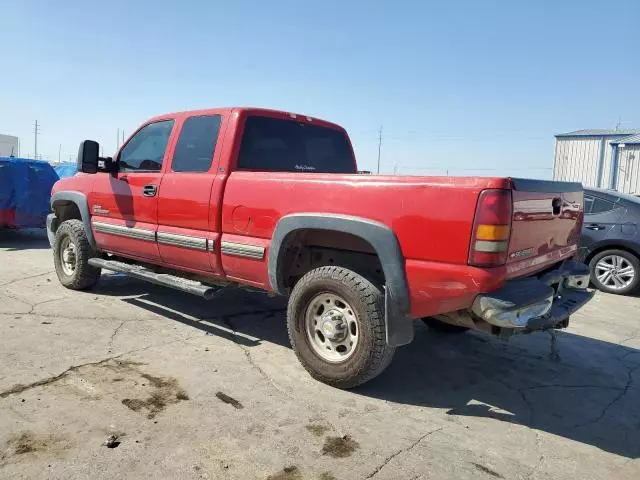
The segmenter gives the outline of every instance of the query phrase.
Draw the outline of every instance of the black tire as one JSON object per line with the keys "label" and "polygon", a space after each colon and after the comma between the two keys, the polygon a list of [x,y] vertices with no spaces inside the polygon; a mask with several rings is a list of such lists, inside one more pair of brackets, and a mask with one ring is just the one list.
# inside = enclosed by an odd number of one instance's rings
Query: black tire
{"label": "black tire", "polygon": [[[591,280],[594,286],[599,290],[609,293],[623,295],[629,294],[637,290],[640,285],[640,261],[637,256],[624,250],[612,249],[600,252],[591,259],[589,266],[591,276]],[[633,279],[628,286],[619,289],[613,288],[602,283],[596,276],[596,267],[599,261],[608,256],[616,256],[624,258],[635,270],[635,274]]]}
{"label": "black tire", "polygon": [[[358,386],[381,373],[391,362],[396,348],[386,344],[384,304],[384,296],[381,289],[360,275],[348,269],[335,266],[325,266],[310,271],[297,282],[290,296],[287,313],[287,324],[289,336],[293,349],[301,363],[313,378],[332,386],[345,389]],[[310,343],[305,325],[306,312],[315,296],[325,293],[330,293],[343,298],[355,313],[359,337],[352,355],[344,361],[335,363],[327,361],[315,352]]]}
{"label": "black tire", "polygon": [[[88,264],[88,260],[96,255],[92,248],[86,235],[82,221],[75,219],[64,221],[56,231],[53,248],[54,262],[56,273],[62,285],[70,289],[77,290],[83,290],[88,289],[95,285],[101,275],[101,270]],[[73,272],[67,273],[63,267],[62,253],[61,246],[67,239],[75,245],[75,268]]]}
{"label": "black tire", "polygon": [[459,334],[467,332],[469,328],[444,322],[432,317],[425,317],[421,319],[429,328],[436,331],[440,333],[449,334]]}

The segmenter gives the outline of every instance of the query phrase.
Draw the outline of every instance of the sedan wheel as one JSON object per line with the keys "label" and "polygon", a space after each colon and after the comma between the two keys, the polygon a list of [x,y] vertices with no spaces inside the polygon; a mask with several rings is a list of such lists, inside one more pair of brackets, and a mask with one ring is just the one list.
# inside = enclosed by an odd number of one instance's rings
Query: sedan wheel
{"label": "sedan wheel", "polygon": [[595,267],[596,275],[601,284],[615,290],[619,290],[629,286],[635,278],[636,272],[632,264],[626,258],[616,255],[608,255],[600,260]]}
{"label": "sedan wheel", "polygon": [[590,264],[592,280],[595,286],[599,289],[606,292],[618,294],[626,294],[631,292],[637,288],[640,281],[640,263],[637,257],[628,252],[620,250],[609,250],[596,255],[592,260]]}

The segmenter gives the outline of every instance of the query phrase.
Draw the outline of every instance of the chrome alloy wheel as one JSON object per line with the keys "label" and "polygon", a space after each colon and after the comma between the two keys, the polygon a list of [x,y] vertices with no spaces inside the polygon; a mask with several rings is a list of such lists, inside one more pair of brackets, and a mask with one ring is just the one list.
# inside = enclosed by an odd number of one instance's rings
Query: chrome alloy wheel
{"label": "chrome alloy wheel", "polygon": [[62,240],[60,247],[60,258],[62,269],[65,275],[69,276],[73,276],[75,272],[76,268],[77,258],[76,250],[76,246],[73,242],[70,237],[67,237]]}
{"label": "chrome alloy wheel", "polygon": [[305,324],[308,341],[315,353],[328,362],[335,363],[346,360],[353,354],[357,346],[359,335],[357,320],[352,308],[345,300],[338,295],[331,293],[321,293],[314,297],[307,308],[305,316]]}
{"label": "chrome alloy wheel", "polygon": [[634,281],[636,273],[634,267],[628,260],[621,256],[615,255],[609,255],[600,259],[595,266],[595,274],[598,280],[602,285],[614,290],[619,290],[628,287]]}

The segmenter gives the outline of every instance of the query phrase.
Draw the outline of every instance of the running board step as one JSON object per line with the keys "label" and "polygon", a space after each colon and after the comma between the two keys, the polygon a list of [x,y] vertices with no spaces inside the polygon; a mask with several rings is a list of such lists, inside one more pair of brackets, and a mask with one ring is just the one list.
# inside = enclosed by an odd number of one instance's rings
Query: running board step
{"label": "running board step", "polygon": [[142,266],[129,264],[122,262],[97,258],[92,258],[87,262],[92,266],[116,272],[122,273],[135,278],[147,281],[151,283],[168,287],[189,293],[211,300],[220,288],[212,286],[205,285],[199,282],[168,274],[157,273],[152,270]]}

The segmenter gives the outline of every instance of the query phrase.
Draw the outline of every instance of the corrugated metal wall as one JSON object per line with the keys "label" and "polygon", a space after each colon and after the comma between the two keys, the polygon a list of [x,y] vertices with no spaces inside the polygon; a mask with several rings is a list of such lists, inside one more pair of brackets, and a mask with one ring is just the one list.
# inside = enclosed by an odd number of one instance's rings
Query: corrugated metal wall
{"label": "corrugated metal wall", "polygon": [[613,149],[610,142],[615,138],[613,137],[605,137],[605,149],[603,159],[603,172],[602,179],[601,188],[609,188],[611,179],[612,159],[612,153]]}
{"label": "corrugated metal wall", "polygon": [[597,184],[597,168],[599,157],[601,137],[560,137],[556,139],[554,169],[554,180],[567,181],[578,181],[582,182],[584,186],[590,186],[595,187]]}
{"label": "corrugated metal wall", "polygon": [[8,156],[12,154],[19,157],[19,142],[18,137],[7,135],[0,135],[0,156]]}
{"label": "corrugated metal wall", "polygon": [[629,145],[619,149],[618,158],[618,168],[617,191],[632,194],[640,193],[640,145]]}

